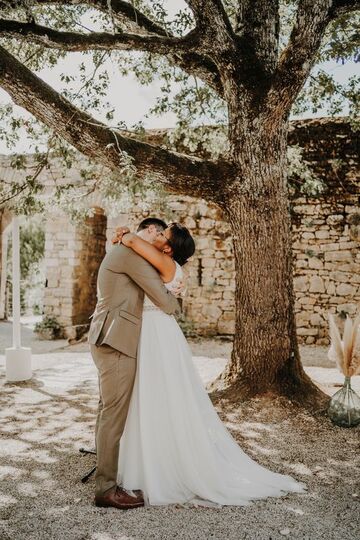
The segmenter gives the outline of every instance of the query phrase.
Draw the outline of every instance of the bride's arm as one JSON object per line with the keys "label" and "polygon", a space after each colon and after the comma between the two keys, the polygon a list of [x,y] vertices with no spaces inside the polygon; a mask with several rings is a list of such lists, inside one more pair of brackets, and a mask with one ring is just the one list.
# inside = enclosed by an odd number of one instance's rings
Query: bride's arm
{"label": "bride's arm", "polygon": [[165,282],[170,282],[173,278],[175,270],[175,264],[170,256],[161,252],[151,244],[133,233],[127,233],[122,236],[121,243],[132,249],[157,269],[160,274],[161,279]]}

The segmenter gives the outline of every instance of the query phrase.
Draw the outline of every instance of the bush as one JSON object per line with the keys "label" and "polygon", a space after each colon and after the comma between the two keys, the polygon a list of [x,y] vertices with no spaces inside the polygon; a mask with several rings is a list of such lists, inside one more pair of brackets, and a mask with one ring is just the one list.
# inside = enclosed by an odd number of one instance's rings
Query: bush
{"label": "bush", "polygon": [[55,317],[49,316],[46,315],[41,322],[37,323],[34,328],[35,333],[37,334],[40,339],[46,339],[50,340],[55,339],[61,339],[64,334],[64,330],[63,326],[59,323]]}

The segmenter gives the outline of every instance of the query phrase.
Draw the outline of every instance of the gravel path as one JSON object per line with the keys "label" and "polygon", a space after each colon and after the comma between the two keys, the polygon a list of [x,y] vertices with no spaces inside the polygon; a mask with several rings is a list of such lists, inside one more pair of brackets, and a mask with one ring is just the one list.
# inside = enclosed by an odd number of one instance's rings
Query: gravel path
{"label": "gravel path", "polygon": [[[92,437],[97,399],[96,372],[83,344],[46,353],[42,344],[43,354],[33,354],[34,378],[27,383],[9,384],[4,379],[4,357],[0,357],[0,417],[2,434],[0,448],[0,540],[168,540],[172,539],[221,540],[275,540],[283,538],[311,540],[354,540],[360,538],[360,487],[359,428],[348,430],[335,427],[323,416],[313,417],[284,401],[255,400],[238,408],[227,405],[218,412],[243,449],[260,463],[276,471],[293,475],[308,485],[308,493],[258,501],[247,507],[228,507],[220,509],[186,508],[180,506],[154,507],[123,512],[113,509],[97,509],[92,503],[94,480],[84,485],[79,480],[80,476],[94,464],[93,456],[81,456],[77,450],[82,446],[93,446]],[[213,379],[223,368],[228,344],[216,346],[205,342],[193,344],[194,359],[205,384]],[[313,349],[316,366],[306,368],[329,394],[334,392],[342,381],[336,370],[321,367],[322,361],[327,362],[323,351]],[[355,383],[360,391],[360,376]]]}

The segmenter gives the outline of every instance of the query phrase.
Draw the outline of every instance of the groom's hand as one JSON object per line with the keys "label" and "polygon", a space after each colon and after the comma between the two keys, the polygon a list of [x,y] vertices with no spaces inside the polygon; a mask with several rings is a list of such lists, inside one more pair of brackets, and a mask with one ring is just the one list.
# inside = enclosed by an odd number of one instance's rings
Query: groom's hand
{"label": "groom's hand", "polygon": [[117,227],[115,230],[115,234],[111,240],[113,244],[120,244],[122,239],[123,235],[130,232],[130,229],[127,227]]}

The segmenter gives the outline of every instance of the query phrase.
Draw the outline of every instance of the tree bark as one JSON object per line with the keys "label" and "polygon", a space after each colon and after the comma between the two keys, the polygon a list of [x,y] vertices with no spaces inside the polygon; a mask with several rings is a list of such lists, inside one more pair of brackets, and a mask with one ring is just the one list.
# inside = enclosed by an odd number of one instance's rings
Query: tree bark
{"label": "tree bark", "polygon": [[[233,141],[233,151],[237,158],[238,175],[242,177],[239,182],[234,182],[224,201],[224,210],[232,227],[236,274],[235,308],[236,316],[234,341],[231,359],[225,371],[211,389],[221,391],[221,396],[230,395],[239,399],[245,399],[271,392],[288,397],[302,405],[316,408],[324,405],[328,399],[312,382],[302,368],[298,349],[294,311],[294,303],[291,224],[286,176],[286,154],[287,124],[283,123],[276,133],[267,134],[253,128],[245,135],[240,125],[236,131],[239,139]],[[241,140],[241,152],[236,148]]]}

